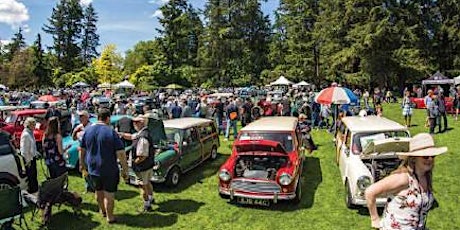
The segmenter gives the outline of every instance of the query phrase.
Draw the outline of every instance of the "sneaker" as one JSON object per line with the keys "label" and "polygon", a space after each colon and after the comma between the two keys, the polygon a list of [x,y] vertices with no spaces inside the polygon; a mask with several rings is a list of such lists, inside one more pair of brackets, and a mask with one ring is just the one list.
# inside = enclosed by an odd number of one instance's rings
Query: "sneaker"
{"label": "sneaker", "polygon": [[144,206],[138,210],[139,213],[143,213],[150,212],[152,211],[152,207],[150,206]]}

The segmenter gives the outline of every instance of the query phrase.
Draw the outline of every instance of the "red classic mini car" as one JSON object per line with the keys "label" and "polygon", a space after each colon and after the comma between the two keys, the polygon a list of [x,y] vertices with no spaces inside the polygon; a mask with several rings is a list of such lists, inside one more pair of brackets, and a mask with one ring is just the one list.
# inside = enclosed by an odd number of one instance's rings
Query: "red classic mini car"
{"label": "red classic mini car", "polygon": [[276,203],[280,200],[292,200],[295,202],[299,202],[301,198],[301,176],[304,157],[300,131],[297,126],[297,118],[291,117],[266,117],[253,122],[241,129],[238,138],[233,144],[232,153],[228,160],[221,167],[218,175],[219,179],[219,193],[222,198],[228,199],[243,204],[250,204],[268,206],[271,202]]}
{"label": "red classic mini car", "polygon": [[[23,124],[27,117],[33,117],[39,115],[44,115],[47,110],[43,109],[26,109],[24,110],[19,110],[11,112],[8,117],[7,116],[4,122],[0,122],[0,129],[9,133],[13,138],[13,142],[16,148],[19,148],[20,140],[21,135],[24,128]],[[43,134],[44,130],[44,125],[37,124],[37,128],[34,131],[34,136],[37,141],[37,145],[40,147]]]}

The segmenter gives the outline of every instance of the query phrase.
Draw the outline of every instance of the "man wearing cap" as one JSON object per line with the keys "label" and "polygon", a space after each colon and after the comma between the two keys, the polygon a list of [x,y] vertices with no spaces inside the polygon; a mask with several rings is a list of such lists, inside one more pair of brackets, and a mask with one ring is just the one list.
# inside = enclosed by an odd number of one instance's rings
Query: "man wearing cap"
{"label": "man wearing cap", "polygon": [[132,146],[131,154],[132,164],[132,168],[141,184],[142,194],[144,202],[144,206],[141,212],[146,212],[151,211],[151,204],[154,203],[153,194],[153,187],[150,180],[153,175],[152,169],[154,165],[154,151],[150,135],[147,128],[148,118],[154,118],[154,114],[149,113],[144,115],[140,115],[136,117],[131,119],[133,123],[136,133],[125,132],[119,131],[119,135],[125,140],[130,141]]}
{"label": "man wearing cap", "polygon": [[132,160],[132,168],[138,178],[141,182],[142,187],[141,187],[144,204],[143,207],[143,211],[147,212],[152,210],[151,205],[153,201],[153,187],[151,181],[150,181],[153,175],[154,157],[154,152],[153,143],[150,135],[147,128],[147,124],[149,115],[145,114],[146,115],[140,115],[134,118],[133,119],[134,128],[136,129],[137,133],[133,139],[133,147],[131,152]]}
{"label": "man wearing cap", "polygon": [[[447,151],[447,147],[435,147],[433,137],[429,134],[425,133],[421,133],[408,140],[408,148],[406,152],[399,152],[395,153],[402,159],[401,165],[390,175],[371,185],[365,190],[365,195],[370,215],[372,227],[380,229],[427,229],[426,224],[427,214],[433,205],[435,200],[433,195],[432,180],[432,175],[435,156],[439,155]],[[385,210],[381,219],[377,213],[376,198],[382,194],[391,194],[395,197],[386,204]]]}

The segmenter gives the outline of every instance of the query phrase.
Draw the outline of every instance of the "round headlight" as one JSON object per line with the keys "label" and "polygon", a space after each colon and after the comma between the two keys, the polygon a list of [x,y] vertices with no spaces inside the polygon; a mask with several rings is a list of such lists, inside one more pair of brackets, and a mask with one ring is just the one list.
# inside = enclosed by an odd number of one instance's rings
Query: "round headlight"
{"label": "round headlight", "polygon": [[160,169],[161,165],[159,161],[155,161],[153,168],[153,170],[157,170]]}
{"label": "round headlight", "polygon": [[359,190],[363,191],[372,184],[371,178],[367,176],[362,176],[358,178],[357,182],[357,186]]}
{"label": "round headlight", "polygon": [[284,186],[288,185],[292,182],[292,178],[289,174],[285,173],[284,173],[280,176],[279,181],[279,183]]}
{"label": "round headlight", "polygon": [[229,181],[231,178],[230,174],[227,170],[223,169],[224,170],[221,170],[219,174],[219,178],[223,181]]}

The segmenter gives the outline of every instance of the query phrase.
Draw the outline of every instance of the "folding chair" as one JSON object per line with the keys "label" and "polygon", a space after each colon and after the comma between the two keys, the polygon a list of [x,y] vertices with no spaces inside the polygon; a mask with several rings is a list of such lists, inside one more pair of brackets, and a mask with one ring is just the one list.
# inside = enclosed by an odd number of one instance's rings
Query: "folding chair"
{"label": "folding chair", "polygon": [[24,216],[22,199],[20,187],[16,186],[11,188],[5,188],[0,190],[0,202],[1,206],[0,211],[0,229],[12,229],[11,226],[13,223],[15,218],[19,218],[20,222],[20,226],[22,229],[22,223],[23,219],[27,229],[28,229],[28,226]]}
{"label": "folding chair", "polygon": [[52,206],[60,200],[60,198],[67,186],[67,173],[65,173],[57,178],[49,179],[43,182],[39,188],[38,195],[39,196],[35,196],[31,194],[26,194],[25,198],[28,203],[32,205],[33,210],[32,211],[32,220],[39,209],[43,210],[42,217],[43,222],[42,225],[46,225],[49,223],[51,216]]}

